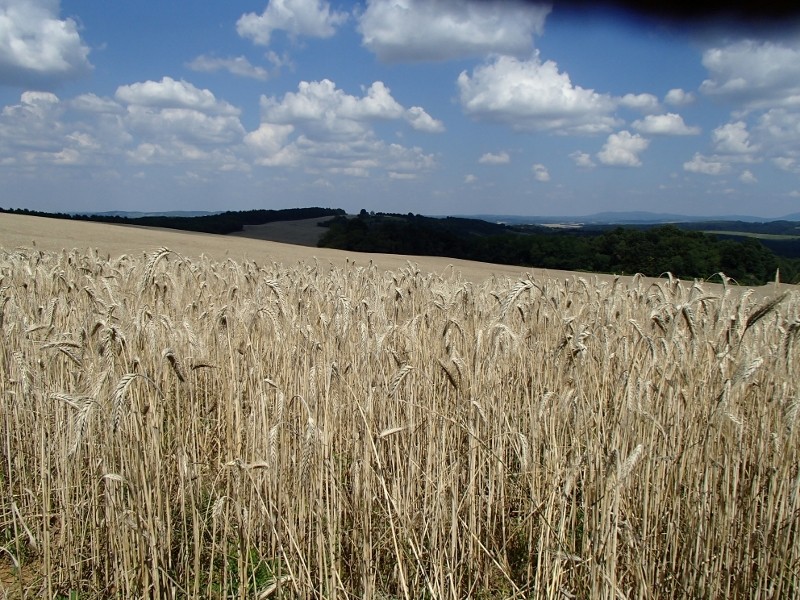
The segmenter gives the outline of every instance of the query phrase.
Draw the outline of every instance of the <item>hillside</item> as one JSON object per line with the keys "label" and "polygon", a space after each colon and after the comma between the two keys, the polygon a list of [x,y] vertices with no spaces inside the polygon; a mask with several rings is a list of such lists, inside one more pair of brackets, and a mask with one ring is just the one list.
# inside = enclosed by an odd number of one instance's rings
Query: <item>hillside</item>
{"label": "hillside", "polygon": [[[164,247],[190,257],[205,255],[217,260],[251,260],[261,264],[274,262],[287,265],[294,265],[300,262],[317,262],[322,266],[367,266],[371,264],[384,271],[401,269],[412,263],[425,273],[458,273],[466,280],[478,283],[495,277],[517,279],[521,277],[569,279],[579,276],[592,280],[612,282],[616,278],[611,275],[578,273],[554,269],[524,268],[507,265],[429,256],[406,256],[376,253],[362,253],[323,248],[315,248],[247,238],[185,232],[156,228],[137,227],[44,218],[0,213],[0,248],[7,251],[20,247],[56,251],[75,248],[92,248],[112,258],[125,254],[140,254]],[[784,290],[798,288],[794,285],[772,284],[754,287],[758,298]],[[716,283],[704,284],[711,290],[720,289]],[[648,282],[657,282],[656,278],[643,278]],[[621,277],[622,282],[631,277]]]}

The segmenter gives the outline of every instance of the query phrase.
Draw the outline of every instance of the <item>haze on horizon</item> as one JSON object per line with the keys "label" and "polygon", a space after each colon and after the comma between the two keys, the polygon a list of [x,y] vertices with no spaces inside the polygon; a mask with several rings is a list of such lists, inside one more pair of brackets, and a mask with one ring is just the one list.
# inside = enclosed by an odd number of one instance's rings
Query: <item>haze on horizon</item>
{"label": "haze on horizon", "polygon": [[225,210],[319,206],[430,214],[582,215],[606,211],[645,211],[705,215],[740,214],[777,218],[800,209],[800,27],[795,14],[774,15],[784,26],[759,22],[757,3],[722,3],[723,15],[680,15],[666,3],[644,3],[652,11],[634,15],[618,2],[587,10],[588,3],[467,0],[365,0],[250,0],[239,3],[140,2],[115,4],[49,0],[0,0],[0,206],[64,212],[112,211]]}

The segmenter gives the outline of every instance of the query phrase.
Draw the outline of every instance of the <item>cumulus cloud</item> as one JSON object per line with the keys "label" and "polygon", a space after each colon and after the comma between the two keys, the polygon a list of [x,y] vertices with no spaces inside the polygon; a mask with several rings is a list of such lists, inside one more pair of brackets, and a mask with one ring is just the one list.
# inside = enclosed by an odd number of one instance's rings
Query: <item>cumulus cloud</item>
{"label": "cumulus cloud", "polygon": [[659,102],[656,96],[648,93],[641,94],[627,94],[619,99],[619,104],[626,107],[638,110],[645,113],[658,111],[660,108]]}
{"label": "cumulus cloud", "polygon": [[26,91],[21,94],[21,104],[26,107],[33,109],[39,112],[45,111],[52,107],[59,105],[60,100],[56,94],[48,92],[30,91]]}
{"label": "cumulus cloud", "polygon": [[559,72],[556,63],[551,61],[541,62],[537,51],[530,60],[521,60],[508,56],[497,57],[492,61],[475,68],[471,76],[464,70],[457,79],[460,95],[460,101],[465,113],[477,119],[489,120],[506,124],[516,130],[541,131],[552,131],[562,133],[587,134],[610,131],[618,122],[610,113],[615,109],[615,101],[609,96],[573,84],[567,74]]}
{"label": "cumulus cloud", "polygon": [[643,134],[656,135],[682,136],[689,135],[696,135],[700,133],[700,127],[691,126],[687,126],[680,115],[672,113],[657,115],[648,115],[643,119],[632,122],[632,127]]}
{"label": "cumulus cloud", "polygon": [[639,154],[643,152],[649,145],[649,141],[637,134],[632,134],[627,131],[619,131],[621,132],[609,135],[607,140],[600,152],[597,153],[597,159],[603,164],[610,166],[637,167],[641,165]]}
{"label": "cumulus cloud", "polygon": [[301,81],[296,92],[288,92],[282,98],[262,96],[261,101],[262,123],[258,130],[245,135],[245,142],[254,154],[257,162],[265,166],[301,166],[307,169],[331,174],[362,177],[376,169],[396,174],[389,179],[409,179],[420,172],[432,169],[435,165],[435,158],[418,148],[386,143],[376,137],[373,127],[377,121],[405,121],[414,129],[430,132],[443,131],[443,125],[429,115],[420,107],[405,108],[393,98],[389,89],[379,80],[363,90],[363,96],[350,95],[338,88],[333,81],[325,79],[321,81]]}
{"label": "cumulus cloud", "polygon": [[122,121],[126,129],[133,137],[133,149],[127,151],[127,157],[131,162],[148,164],[183,163],[190,162],[205,163],[221,170],[245,170],[246,167],[236,155],[235,146],[241,143],[246,132],[239,119],[240,110],[223,100],[217,99],[210,90],[198,88],[186,81],[178,81],[166,76],[160,81],[144,81],[118,87],[115,94],[115,100],[126,108]]}
{"label": "cumulus cloud", "polygon": [[[729,173],[735,164],[760,162],[761,158],[756,155],[760,148],[759,144],[753,143],[746,124],[742,121],[736,121],[716,128],[711,135],[711,141],[714,152],[710,155],[695,153],[692,159],[682,164],[685,171],[713,176]],[[756,178],[749,170],[745,170],[740,176],[740,180],[745,183],[756,183]]]}
{"label": "cumulus cloud", "polygon": [[73,101],[63,101],[53,93],[27,91],[21,95],[19,103],[3,107],[0,113],[0,164],[30,165],[36,167],[43,165],[73,165],[86,164],[103,165],[120,152],[122,147],[130,142],[131,136],[126,132],[118,114],[107,114],[99,111],[88,120],[86,112],[74,112]]}
{"label": "cumulus cloud", "polygon": [[742,102],[749,108],[759,108],[781,106],[791,106],[800,108],[800,42],[796,39],[787,42],[742,40],[722,47],[710,48],[704,52],[702,62],[711,76],[702,83],[700,88],[703,93],[714,96],[723,97]]}
{"label": "cumulus cloud", "polygon": [[708,175],[719,175],[727,173],[730,169],[730,165],[726,162],[719,160],[715,157],[707,157],[699,153],[695,153],[694,157],[689,161],[685,162],[683,165],[684,170],[690,172]]}
{"label": "cumulus cloud", "polygon": [[0,4],[0,84],[15,85],[32,85],[49,87],[61,81],[74,78],[90,71],[92,67],[88,60],[89,49],[81,39],[74,19],[58,19],[59,3],[54,0],[3,0]]}
{"label": "cumulus cloud", "polygon": [[510,162],[510,155],[506,152],[501,152],[497,154],[491,153],[486,153],[481,156],[478,161],[481,164],[488,164],[493,165],[506,164]]}
{"label": "cumulus cloud", "polygon": [[532,165],[531,169],[533,173],[536,180],[540,182],[550,182],[550,175],[548,170],[544,164],[536,164]]}
{"label": "cumulus cloud", "polygon": [[261,123],[258,129],[247,134],[244,139],[245,144],[252,150],[258,164],[271,167],[280,166],[292,166],[298,161],[299,155],[294,148],[287,145],[289,137],[294,130],[293,125],[278,125],[267,123]]}
{"label": "cumulus cloud", "polygon": [[372,122],[382,120],[406,120],[414,129],[431,132],[444,131],[441,122],[433,118],[420,107],[405,108],[392,97],[390,89],[379,81],[374,82],[361,97],[350,95],[337,88],[333,81],[326,79],[321,81],[299,82],[298,92],[289,92],[281,99],[262,97],[261,104],[264,120],[268,122],[301,124],[305,134],[311,138],[324,139],[339,137],[359,137],[370,131]]}
{"label": "cumulus cloud", "polygon": [[120,86],[116,91],[115,98],[121,102],[134,105],[161,108],[185,108],[210,113],[238,115],[241,111],[226,102],[217,100],[213,93],[206,89],[199,89],[185,81],[177,81],[169,77],[164,77],[160,82],[152,81],[138,82],[133,84]]}
{"label": "cumulus cloud", "polygon": [[113,99],[100,97],[92,93],[86,93],[78,96],[70,101],[70,106],[75,109],[81,111],[98,114],[109,113],[111,114],[123,112],[123,107]]}
{"label": "cumulus cloud", "polygon": [[464,183],[467,184],[472,184],[476,182],[477,182],[478,178],[473,174],[467,174],[464,179]]}
{"label": "cumulus cloud", "polygon": [[795,158],[791,156],[780,156],[774,158],[772,162],[780,169],[786,171],[800,174],[800,162]]}
{"label": "cumulus cloud", "polygon": [[348,17],[347,13],[331,11],[329,3],[323,0],[269,0],[268,5],[261,14],[249,13],[242,15],[237,22],[236,27],[239,35],[260,45],[269,46],[274,30],[284,30],[292,36],[303,36],[321,38],[328,38],[334,34],[337,27],[346,21]]}
{"label": "cumulus cloud", "polygon": [[583,168],[592,168],[596,166],[589,154],[581,151],[575,151],[569,155],[573,160],[578,167]]}
{"label": "cumulus cloud", "polygon": [[541,32],[551,7],[541,4],[531,4],[520,1],[490,2],[475,0],[368,0],[366,9],[359,19],[359,28],[364,46],[377,55],[378,59],[385,62],[437,61],[484,55],[491,53],[521,55],[528,54],[532,50],[533,35]]}
{"label": "cumulus cloud", "polygon": [[58,151],[62,146],[63,129],[59,121],[63,108],[60,99],[54,93],[26,91],[21,95],[19,104],[5,106],[0,114],[0,154],[11,157],[14,163],[21,158],[32,158],[37,153]]}
{"label": "cumulus cloud", "polygon": [[444,132],[445,128],[442,122],[432,117],[421,107],[415,106],[408,109],[405,113],[405,119],[411,126],[415,130],[431,133],[439,133]]}
{"label": "cumulus cloud", "polygon": [[699,88],[706,95],[734,104],[737,110],[733,112],[736,120],[719,127],[712,132],[711,141],[714,154],[712,162],[723,162],[728,164],[760,162],[765,159],[779,159],[800,154],[800,37],[794,36],[765,41],[746,39],[707,49],[703,56],[703,63],[708,71],[708,77]]}
{"label": "cumulus cloud", "polygon": [[198,110],[183,108],[170,108],[154,109],[149,107],[132,105],[128,107],[126,122],[132,130],[150,139],[163,139],[176,140],[196,144],[227,144],[239,141],[245,132],[238,118],[233,115],[223,115],[207,114]]}
{"label": "cumulus cloud", "polygon": [[227,71],[234,75],[265,81],[268,77],[267,71],[262,67],[251,64],[245,56],[223,58],[204,55],[200,55],[186,65],[194,71],[207,72],[215,72],[221,70]]}
{"label": "cumulus cloud", "polygon": [[741,121],[724,125],[715,129],[712,133],[712,141],[717,152],[724,154],[749,154],[759,149],[750,142],[750,136],[745,123]]}
{"label": "cumulus cloud", "polygon": [[745,170],[739,175],[739,180],[743,183],[749,184],[753,184],[758,182],[758,180],[754,174],[749,170]]}
{"label": "cumulus cloud", "polygon": [[4,107],[0,113],[0,163],[12,156],[15,164],[91,165],[115,170],[127,164],[185,165],[190,162],[215,172],[222,170],[246,170],[247,166],[241,158],[244,129],[233,107],[217,99],[209,92],[181,82],[169,81],[162,89],[157,82],[145,82],[120,87],[114,99],[85,94],[63,101],[54,94],[46,92],[24,92],[19,104]]}
{"label": "cumulus cloud", "polygon": [[766,141],[771,149],[781,152],[788,150],[794,152],[800,151],[800,111],[793,111],[781,108],[776,108],[765,112],[759,118],[754,128],[754,134]]}
{"label": "cumulus cloud", "polygon": [[126,152],[127,159],[134,164],[204,163],[208,165],[213,165],[215,169],[220,171],[247,170],[246,166],[241,163],[234,154],[227,149],[219,148],[207,149],[173,139],[170,143],[160,142],[156,143],[150,142],[141,142],[132,149]]}
{"label": "cumulus cloud", "polygon": [[664,98],[664,103],[674,106],[685,106],[694,102],[695,98],[694,94],[686,91],[680,88],[673,88],[668,91]]}

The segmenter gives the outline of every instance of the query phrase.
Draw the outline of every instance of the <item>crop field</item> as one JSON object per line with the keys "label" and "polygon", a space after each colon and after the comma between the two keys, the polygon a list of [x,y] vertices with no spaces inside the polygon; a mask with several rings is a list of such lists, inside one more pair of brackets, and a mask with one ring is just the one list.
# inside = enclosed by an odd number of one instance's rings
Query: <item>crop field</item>
{"label": "crop field", "polygon": [[786,598],[800,595],[800,381],[800,293],[790,290],[761,295],[732,286],[632,278],[501,276],[470,282],[452,268],[431,274],[412,263],[390,270],[309,260],[294,264],[187,256],[165,248],[111,257],[91,250],[21,248],[0,250],[0,595],[11,598],[453,598]]}

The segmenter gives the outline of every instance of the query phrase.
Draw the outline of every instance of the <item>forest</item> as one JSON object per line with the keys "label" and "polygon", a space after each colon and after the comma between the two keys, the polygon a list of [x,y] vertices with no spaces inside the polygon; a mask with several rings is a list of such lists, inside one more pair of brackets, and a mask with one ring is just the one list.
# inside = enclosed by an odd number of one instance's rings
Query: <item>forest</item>
{"label": "forest", "polygon": [[320,242],[321,246],[357,251],[437,256],[551,269],[628,274],[640,273],[656,277],[668,272],[678,277],[708,279],[721,272],[743,285],[760,285],[774,280],[779,268],[781,281],[793,283],[800,279],[800,260],[775,254],[758,239],[752,237],[734,238],[684,229],[675,225],[664,225],[645,228],[627,227],[588,229],[555,229],[538,226],[511,226],[470,219],[451,218],[439,219],[416,215],[370,214],[363,210],[357,218],[338,217],[327,223],[328,230]]}

